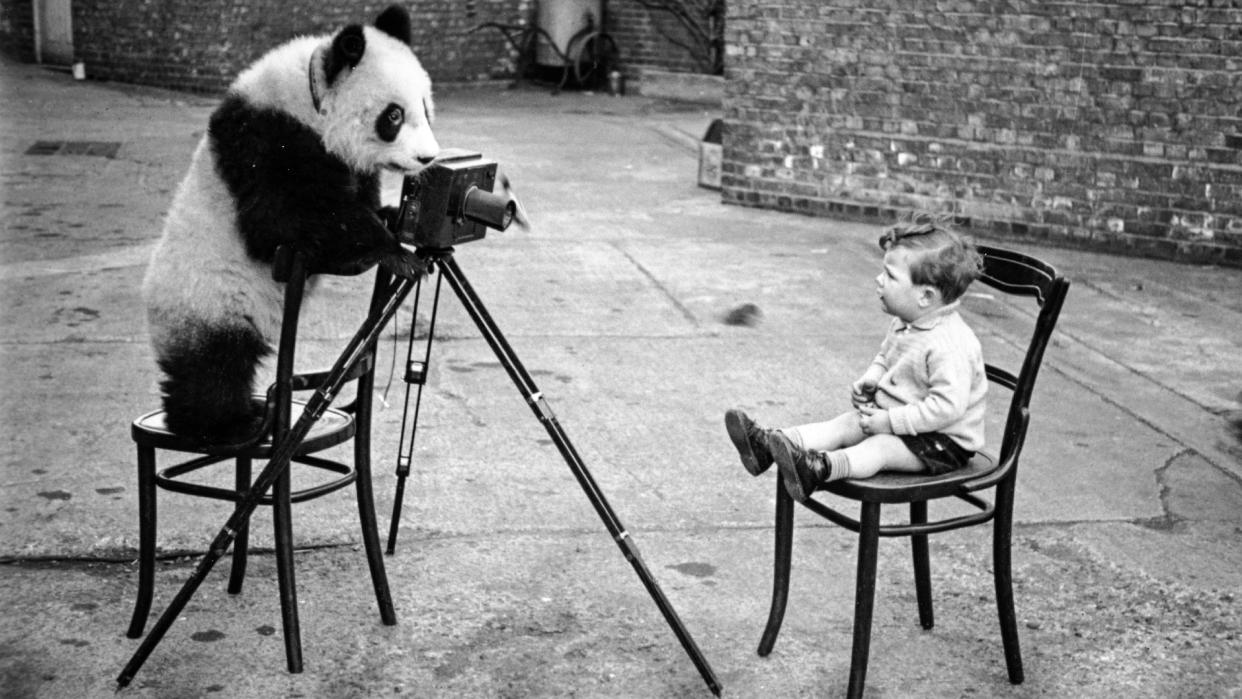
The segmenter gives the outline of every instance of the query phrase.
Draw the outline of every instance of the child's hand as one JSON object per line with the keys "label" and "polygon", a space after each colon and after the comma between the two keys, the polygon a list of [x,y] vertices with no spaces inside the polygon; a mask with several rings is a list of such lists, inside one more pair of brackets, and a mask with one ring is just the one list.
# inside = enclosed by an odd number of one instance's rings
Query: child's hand
{"label": "child's hand", "polygon": [[863,405],[858,408],[860,419],[860,427],[863,433],[869,436],[879,434],[892,434],[891,420],[888,411],[874,406]]}
{"label": "child's hand", "polygon": [[864,406],[874,405],[874,398],[877,386],[874,380],[864,377],[854,382],[851,386],[851,403],[856,408],[860,408]]}

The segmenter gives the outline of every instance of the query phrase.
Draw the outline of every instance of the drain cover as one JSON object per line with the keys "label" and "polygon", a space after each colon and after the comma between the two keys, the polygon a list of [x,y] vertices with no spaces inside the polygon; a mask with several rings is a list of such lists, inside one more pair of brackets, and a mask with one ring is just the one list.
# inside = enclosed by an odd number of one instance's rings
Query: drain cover
{"label": "drain cover", "polygon": [[121,142],[87,141],[40,141],[36,142],[27,149],[25,155],[68,155],[93,156],[114,159],[121,145]]}

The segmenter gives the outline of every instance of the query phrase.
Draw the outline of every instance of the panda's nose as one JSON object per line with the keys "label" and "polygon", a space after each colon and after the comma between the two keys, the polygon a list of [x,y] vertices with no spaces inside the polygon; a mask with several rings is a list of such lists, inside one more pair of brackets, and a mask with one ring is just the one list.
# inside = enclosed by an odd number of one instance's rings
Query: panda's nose
{"label": "panda's nose", "polygon": [[420,163],[424,165],[428,165],[435,160],[435,156],[425,157],[421,156],[417,158]]}

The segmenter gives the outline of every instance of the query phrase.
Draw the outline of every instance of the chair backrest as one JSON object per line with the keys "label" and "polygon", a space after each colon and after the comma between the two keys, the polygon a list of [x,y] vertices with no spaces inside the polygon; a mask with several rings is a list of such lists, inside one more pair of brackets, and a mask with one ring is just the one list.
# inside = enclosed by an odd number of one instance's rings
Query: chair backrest
{"label": "chair backrest", "polygon": [[[296,369],[296,348],[299,331],[300,314],[308,282],[313,275],[355,276],[367,270],[363,268],[313,268],[307,254],[295,246],[287,245],[278,248],[274,260],[272,274],[274,281],[284,284],[284,302],[280,337],[278,346],[275,379],[268,389],[269,412],[275,407],[272,423],[275,429],[287,430],[291,421],[290,407],[293,393],[321,388],[328,376],[327,370],[299,373]],[[359,385],[359,395],[368,395],[376,350],[373,345],[363,358],[344,377],[346,382],[368,377],[367,382]],[[355,399],[351,404],[340,408],[343,412],[354,413],[362,407],[369,417],[370,401]],[[372,300],[372,305],[388,279],[385,273],[377,272],[375,291]]]}
{"label": "chair backrest", "polygon": [[1033,298],[1039,308],[1032,334],[1017,374],[990,363],[986,364],[988,380],[1011,389],[1012,395],[999,456],[1000,463],[1005,464],[1015,448],[1020,448],[1028,418],[1030,401],[1046,347],[1050,340],[1069,287],[1069,281],[1050,265],[1033,257],[1009,250],[980,245],[978,249],[984,260],[984,271],[979,281],[1008,295]]}
{"label": "chair backrest", "polygon": [[274,280],[285,284],[281,332],[278,344],[275,380],[269,390],[269,411],[276,410],[272,416],[274,434],[283,434],[290,427],[295,357],[301,307],[309,274],[305,254],[293,246],[280,246],[275,255],[272,272]]}

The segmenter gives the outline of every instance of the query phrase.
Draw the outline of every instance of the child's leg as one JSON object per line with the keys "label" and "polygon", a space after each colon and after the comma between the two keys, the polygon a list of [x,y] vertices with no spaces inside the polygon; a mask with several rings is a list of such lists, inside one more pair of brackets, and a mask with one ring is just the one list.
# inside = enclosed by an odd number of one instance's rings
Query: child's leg
{"label": "child's leg", "polygon": [[926,470],[924,464],[906,445],[898,436],[890,434],[880,434],[869,437],[858,443],[843,450],[848,462],[849,478],[863,479],[873,476],[882,471],[894,471],[916,473]]}
{"label": "child's leg", "polygon": [[898,436],[886,434],[868,437],[849,447],[827,451],[800,448],[792,439],[779,435],[771,440],[772,455],[779,468],[787,492],[796,500],[806,501],[809,496],[827,482],[847,478],[868,478],[883,470],[919,472],[925,467]]}
{"label": "child's leg", "polygon": [[861,430],[858,412],[850,411],[825,422],[814,423],[788,428],[782,428],[781,431],[797,446],[803,449],[814,451],[832,451],[857,444],[867,437]]}
{"label": "child's leg", "polygon": [[[851,411],[826,422],[808,424],[779,430],[800,448],[821,451],[830,451],[855,444],[865,438],[859,424],[858,413]],[[773,461],[768,445],[770,430],[761,427],[742,410],[731,409],[726,412],[725,423],[727,434],[736,449],[745,468],[752,475],[760,475],[772,465]]]}

